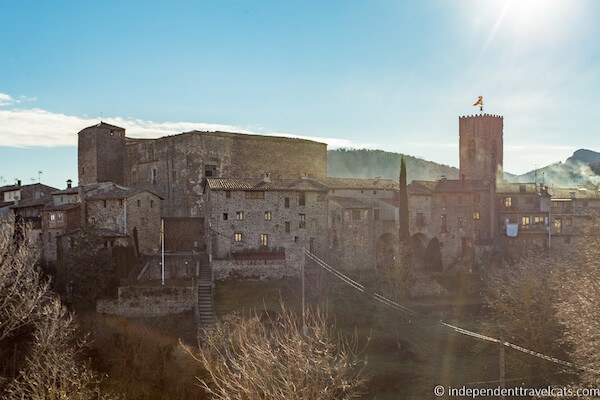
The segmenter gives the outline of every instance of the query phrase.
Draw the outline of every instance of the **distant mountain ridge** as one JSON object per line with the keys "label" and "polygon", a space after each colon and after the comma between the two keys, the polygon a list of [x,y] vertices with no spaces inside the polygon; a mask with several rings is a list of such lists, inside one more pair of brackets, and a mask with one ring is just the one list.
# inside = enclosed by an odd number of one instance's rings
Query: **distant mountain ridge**
{"label": "distant mountain ridge", "polygon": [[[512,182],[536,182],[557,187],[600,186],[600,153],[586,149],[579,149],[564,162],[558,162],[520,175],[516,175],[505,172],[505,180]],[[328,175],[332,177],[367,178],[379,177],[385,179],[397,180],[399,175],[400,161],[402,154],[380,150],[354,149],[328,150]],[[436,180],[443,176],[449,179],[459,179],[459,169],[408,155],[404,155],[407,166],[407,180]]]}

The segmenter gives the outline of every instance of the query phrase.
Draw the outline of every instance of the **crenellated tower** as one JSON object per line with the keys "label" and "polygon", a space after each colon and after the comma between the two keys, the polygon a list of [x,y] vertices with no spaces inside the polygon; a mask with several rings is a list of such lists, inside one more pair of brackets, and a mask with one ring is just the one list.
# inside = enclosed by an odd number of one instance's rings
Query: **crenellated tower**
{"label": "crenellated tower", "polygon": [[487,182],[496,182],[502,180],[503,174],[503,117],[501,116],[486,114],[459,117],[459,132],[460,176],[465,179],[470,180],[483,180]]}

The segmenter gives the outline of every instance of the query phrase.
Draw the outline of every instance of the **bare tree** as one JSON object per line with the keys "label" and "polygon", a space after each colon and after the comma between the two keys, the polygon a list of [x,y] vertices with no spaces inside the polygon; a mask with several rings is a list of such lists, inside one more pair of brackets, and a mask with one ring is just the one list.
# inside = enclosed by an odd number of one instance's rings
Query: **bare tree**
{"label": "bare tree", "polygon": [[302,334],[302,319],[283,307],[276,316],[267,315],[244,318],[238,315],[231,315],[204,332],[204,339],[197,358],[207,371],[207,379],[199,378],[202,386],[216,399],[224,400],[243,399],[346,399],[359,396],[362,387],[362,373],[365,363],[357,357],[355,340],[348,340],[336,334],[321,313],[308,312],[306,317],[307,335]]}
{"label": "bare tree", "polygon": [[50,291],[48,282],[40,274],[35,266],[37,255],[28,242],[25,227],[19,225],[15,226],[14,221],[0,221],[0,396],[4,399],[76,399],[107,398],[100,396],[97,376],[84,364],[80,362],[78,356],[83,349],[82,343],[76,341],[74,333],[76,324],[55,295]]}

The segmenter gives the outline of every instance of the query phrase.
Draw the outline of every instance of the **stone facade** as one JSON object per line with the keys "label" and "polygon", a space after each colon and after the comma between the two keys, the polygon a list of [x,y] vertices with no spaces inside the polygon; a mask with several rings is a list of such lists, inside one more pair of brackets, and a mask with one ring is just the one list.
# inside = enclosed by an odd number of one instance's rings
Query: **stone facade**
{"label": "stone facade", "polygon": [[154,287],[126,286],[118,288],[118,296],[116,300],[110,299],[98,300],[96,304],[96,311],[100,313],[117,315],[131,317],[155,317],[180,313],[185,311],[192,310],[197,303],[197,292],[195,286],[175,287]]}
{"label": "stone facade", "polygon": [[304,260],[302,248],[311,249],[315,252],[322,252],[326,250],[327,221],[327,188],[309,178],[290,180],[264,178],[260,179],[252,178],[241,179],[209,178],[206,190],[208,251],[212,258],[216,260],[228,259],[247,260],[257,259],[264,260],[280,260],[290,267],[300,265]]}
{"label": "stone facade", "polygon": [[122,185],[125,183],[124,175],[126,158],[125,143],[125,129],[101,122],[98,124],[84,129],[78,133],[78,164],[79,184],[83,185],[101,182],[113,182]]}
{"label": "stone facade", "polygon": [[459,117],[459,131],[460,175],[463,179],[472,180],[482,180],[486,183],[492,181],[499,181],[503,179],[503,118],[500,116],[485,114],[480,115]]}

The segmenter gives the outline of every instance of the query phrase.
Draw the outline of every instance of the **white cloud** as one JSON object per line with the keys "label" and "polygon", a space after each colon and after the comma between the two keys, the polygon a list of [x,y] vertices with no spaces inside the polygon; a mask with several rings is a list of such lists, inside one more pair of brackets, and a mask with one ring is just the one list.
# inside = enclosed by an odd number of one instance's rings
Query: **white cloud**
{"label": "white cloud", "polygon": [[17,100],[13,99],[10,95],[3,93],[0,92],[0,106],[5,106],[12,105],[18,102]]}
{"label": "white cloud", "polygon": [[[0,110],[0,146],[17,147],[44,147],[73,146],[77,145],[77,133],[84,128],[99,123],[97,119],[54,113],[40,109],[10,109],[8,110]],[[332,148],[370,148],[374,146],[367,143],[355,143],[346,139],[303,136],[281,132],[260,132],[232,125],[189,122],[158,122],[126,117],[104,118],[104,122],[126,128],[127,136],[138,138],[156,138],[193,130],[206,131],[219,131],[299,138],[318,141],[327,143]]]}

